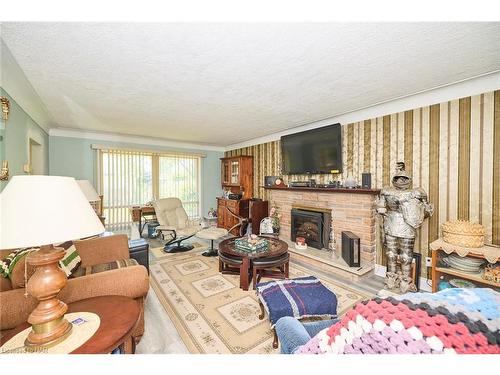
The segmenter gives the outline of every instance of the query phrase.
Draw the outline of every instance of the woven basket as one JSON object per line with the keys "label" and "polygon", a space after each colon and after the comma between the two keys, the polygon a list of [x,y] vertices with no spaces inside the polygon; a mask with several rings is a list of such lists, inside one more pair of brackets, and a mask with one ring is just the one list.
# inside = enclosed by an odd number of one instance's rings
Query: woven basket
{"label": "woven basket", "polygon": [[443,240],[448,243],[464,247],[478,248],[484,246],[484,228],[482,225],[460,220],[456,220],[454,221],[449,221],[443,224],[442,225],[442,232]]}

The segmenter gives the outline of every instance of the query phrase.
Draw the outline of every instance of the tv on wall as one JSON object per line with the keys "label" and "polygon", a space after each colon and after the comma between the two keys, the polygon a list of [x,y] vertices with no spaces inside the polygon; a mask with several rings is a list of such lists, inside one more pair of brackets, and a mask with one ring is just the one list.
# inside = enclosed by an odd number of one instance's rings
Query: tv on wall
{"label": "tv on wall", "polygon": [[293,134],[281,137],[282,165],[282,174],[319,174],[342,173],[342,146],[341,125],[338,123],[332,125]]}

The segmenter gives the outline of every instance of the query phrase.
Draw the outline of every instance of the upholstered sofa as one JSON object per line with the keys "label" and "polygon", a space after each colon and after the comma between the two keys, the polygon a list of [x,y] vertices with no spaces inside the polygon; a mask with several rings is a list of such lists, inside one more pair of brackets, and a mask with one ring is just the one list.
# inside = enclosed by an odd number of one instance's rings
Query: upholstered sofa
{"label": "upholstered sofa", "polygon": [[[59,294],[59,298],[67,304],[91,297],[109,295],[118,295],[130,297],[137,300],[141,308],[141,316],[138,324],[134,331],[133,336],[137,344],[144,333],[144,301],[149,289],[148,273],[145,267],[141,265],[132,265],[127,267],[114,269],[69,279],[66,286]],[[36,305],[36,300],[30,296],[25,297],[25,290],[17,275],[17,279],[10,280],[0,276],[1,287],[0,292],[0,331],[2,335],[7,331],[26,321],[30,313]],[[114,235],[106,237],[75,241],[75,246],[81,258],[81,267],[89,267],[101,264],[130,258],[127,235]],[[7,257],[11,250],[0,250],[0,259]],[[24,265],[23,269],[16,271],[24,273]]]}

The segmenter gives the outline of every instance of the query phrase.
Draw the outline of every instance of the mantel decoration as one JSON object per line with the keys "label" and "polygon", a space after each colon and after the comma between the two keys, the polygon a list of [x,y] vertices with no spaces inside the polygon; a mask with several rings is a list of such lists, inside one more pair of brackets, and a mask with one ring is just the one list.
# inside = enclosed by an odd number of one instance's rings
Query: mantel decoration
{"label": "mantel decoration", "polygon": [[6,122],[8,119],[10,111],[10,104],[9,100],[5,97],[0,97],[0,99],[2,110],[2,119]]}
{"label": "mantel decoration", "polygon": [[[5,249],[33,247],[40,247],[39,251],[34,251],[27,255],[27,263],[36,266],[36,272],[28,279],[27,292],[38,300],[38,305],[31,313],[27,321],[33,326],[24,344],[29,347],[49,347],[61,342],[70,335],[73,326],[64,318],[68,306],[58,299],[57,295],[67,282],[66,274],[59,266],[59,262],[65,255],[64,249],[53,245],[58,243],[92,236],[104,232],[104,227],[73,177],[36,176],[14,176],[0,194],[0,248]],[[23,228],[19,227],[19,222],[23,222]]]}

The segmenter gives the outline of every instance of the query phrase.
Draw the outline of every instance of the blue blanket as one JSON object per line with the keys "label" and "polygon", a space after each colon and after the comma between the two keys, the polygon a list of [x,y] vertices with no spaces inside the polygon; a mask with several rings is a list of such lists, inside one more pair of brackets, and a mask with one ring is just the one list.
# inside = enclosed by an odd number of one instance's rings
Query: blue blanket
{"label": "blue blanket", "polygon": [[337,299],[335,294],[327,288],[314,276],[310,276],[292,279],[266,282],[257,284],[257,294],[268,314],[272,328],[280,318],[286,316],[291,316],[298,319],[306,317],[316,317],[333,318],[337,317]]}

